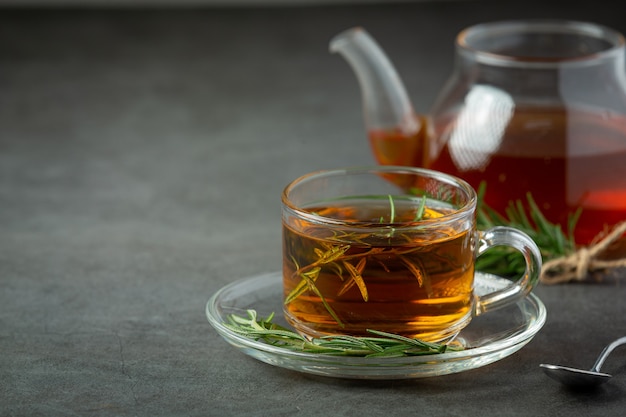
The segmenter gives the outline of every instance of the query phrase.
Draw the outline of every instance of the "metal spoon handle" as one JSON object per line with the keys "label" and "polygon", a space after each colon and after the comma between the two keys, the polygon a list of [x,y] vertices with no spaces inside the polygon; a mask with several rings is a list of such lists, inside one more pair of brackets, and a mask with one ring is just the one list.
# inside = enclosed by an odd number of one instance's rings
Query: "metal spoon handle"
{"label": "metal spoon handle", "polygon": [[621,345],[626,344],[626,335],[614,341],[605,347],[591,369],[591,371],[596,372],[600,372],[600,369],[603,364],[612,351],[617,347]]}

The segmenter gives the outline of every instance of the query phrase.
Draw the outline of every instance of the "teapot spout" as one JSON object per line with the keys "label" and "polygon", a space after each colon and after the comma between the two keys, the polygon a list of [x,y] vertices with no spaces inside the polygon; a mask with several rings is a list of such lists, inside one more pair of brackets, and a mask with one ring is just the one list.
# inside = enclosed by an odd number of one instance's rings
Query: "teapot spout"
{"label": "teapot spout", "polygon": [[422,166],[424,151],[423,129],[424,123],[415,113],[403,83],[391,62],[376,41],[362,27],[354,27],[338,34],[330,41],[330,51],[342,55],[350,65],[357,77],[361,89],[365,124],[372,148],[376,158],[380,164],[389,165]]}

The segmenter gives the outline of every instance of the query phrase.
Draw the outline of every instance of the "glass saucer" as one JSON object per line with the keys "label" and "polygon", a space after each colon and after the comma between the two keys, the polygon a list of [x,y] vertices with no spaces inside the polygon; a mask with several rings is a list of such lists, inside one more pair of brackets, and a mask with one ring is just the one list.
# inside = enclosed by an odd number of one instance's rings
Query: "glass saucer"
{"label": "glass saucer", "polygon": [[[244,353],[265,363],[301,372],[332,377],[362,379],[402,379],[430,377],[461,372],[481,367],[507,357],[525,346],[544,325],[546,318],[545,306],[538,297],[532,294],[513,305],[476,317],[461,331],[456,340],[464,346],[465,350],[433,355],[390,358],[380,357],[339,357],[330,355],[296,352],[243,337],[224,326],[230,313],[246,316],[246,309],[255,309],[260,317],[266,317],[274,311],[276,323],[287,326],[282,317],[282,273],[274,272],[243,279],[229,284],[216,292],[209,300],[206,306],[206,314],[209,322],[226,341]],[[474,288],[479,295],[508,285],[508,280],[492,275],[477,273]]]}

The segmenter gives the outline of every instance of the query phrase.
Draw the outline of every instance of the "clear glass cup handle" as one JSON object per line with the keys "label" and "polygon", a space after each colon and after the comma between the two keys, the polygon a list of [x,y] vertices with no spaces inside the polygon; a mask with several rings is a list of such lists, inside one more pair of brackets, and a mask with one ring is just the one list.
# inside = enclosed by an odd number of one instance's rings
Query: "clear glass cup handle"
{"label": "clear glass cup handle", "polygon": [[477,315],[509,305],[527,296],[537,284],[539,280],[542,264],[542,258],[539,249],[532,239],[526,234],[514,228],[500,226],[483,231],[478,231],[479,243],[477,250],[477,257],[489,249],[496,246],[509,246],[514,248],[521,252],[525,260],[526,268],[522,277],[517,281],[512,281],[511,285],[499,290],[482,295],[477,297],[477,302],[475,308],[475,314]]}

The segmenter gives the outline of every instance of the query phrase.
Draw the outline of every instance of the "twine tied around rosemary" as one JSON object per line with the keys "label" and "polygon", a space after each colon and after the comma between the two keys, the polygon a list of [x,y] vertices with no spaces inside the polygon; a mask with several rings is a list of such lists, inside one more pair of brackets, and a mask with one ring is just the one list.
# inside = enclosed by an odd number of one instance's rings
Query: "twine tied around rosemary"
{"label": "twine tied around rosemary", "polygon": [[541,273],[540,279],[542,283],[549,284],[556,284],[574,281],[582,281],[586,278],[588,274],[596,271],[620,267],[626,267],[626,257],[622,255],[613,259],[604,256],[609,249],[620,240],[626,231],[626,220],[614,226],[610,232],[604,236],[598,238],[587,247],[581,247],[571,254],[552,259],[544,263]]}

